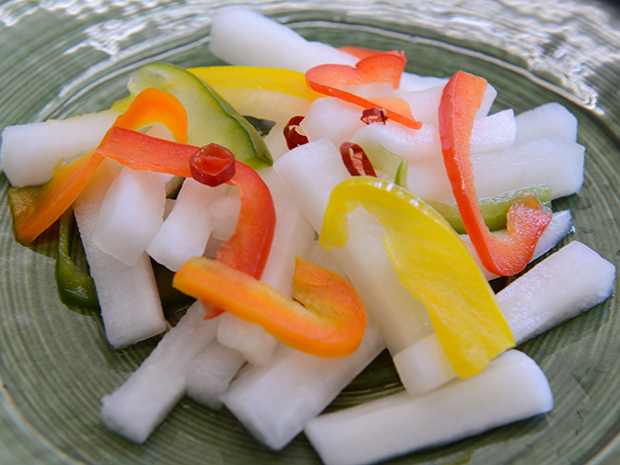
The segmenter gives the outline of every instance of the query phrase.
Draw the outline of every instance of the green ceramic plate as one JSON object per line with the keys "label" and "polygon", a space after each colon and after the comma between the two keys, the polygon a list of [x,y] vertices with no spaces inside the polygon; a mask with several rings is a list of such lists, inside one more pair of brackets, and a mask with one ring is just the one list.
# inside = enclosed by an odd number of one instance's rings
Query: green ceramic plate
{"label": "green ceramic plate", "polygon": [[[587,244],[617,265],[620,233],[614,215],[620,211],[619,95],[620,79],[620,14],[611,4],[570,0],[552,0],[539,3],[522,0],[453,2],[447,0],[366,2],[362,0],[278,2],[265,0],[245,2],[262,12],[290,24],[307,37],[341,45],[404,49],[409,57],[408,71],[446,77],[460,68],[486,77],[500,91],[496,108],[513,107],[519,112],[549,101],[559,101],[576,114],[580,124],[580,142],[587,147],[585,184],[579,196],[563,199],[556,206],[573,210],[575,229],[573,237]],[[212,411],[184,399],[144,446],[136,446],[105,430],[99,422],[100,397],[115,390],[156,344],[150,340],[128,350],[112,351],[105,341],[99,317],[74,311],[59,303],[54,278],[55,239],[53,232],[28,249],[15,243],[6,198],[7,182],[2,178],[0,220],[0,464],[231,464],[244,463],[295,464],[320,462],[303,435],[278,454],[258,445],[229,413]],[[169,0],[130,1],[78,0],[12,1],[0,3],[0,127],[103,109],[123,95],[126,77],[140,64],[158,60],[186,66],[219,64],[208,50],[210,15],[231,1]],[[620,321],[615,298],[523,346],[548,375],[557,405],[551,413],[510,425],[449,446],[400,458],[393,463],[430,464],[556,464],[615,463],[620,455]],[[401,389],[388,356],[382,354],[329,408],[353,404]]]}

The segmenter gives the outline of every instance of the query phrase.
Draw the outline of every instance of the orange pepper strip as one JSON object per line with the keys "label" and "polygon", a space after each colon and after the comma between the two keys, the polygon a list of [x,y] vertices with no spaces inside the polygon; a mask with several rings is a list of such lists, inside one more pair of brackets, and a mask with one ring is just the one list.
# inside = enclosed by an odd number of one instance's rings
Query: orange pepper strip
{"label": "orange pepper strip", "polygon": [[[239,161],[235,161],[235,174],[227,183],[238,187],[241,200],[241,210],[235,233],[220,249],[217,256],[218,261],[258,279],[261,277],[269,254],[274,233],[276,217],[271,194],[265,183],[253,169]],[[115,127],[108,134],[95,153],[111,158],[135,170],[146,170],[171,174],[191,178],[190,159],[200,148],[190,145],[159,139],[131,130]],[[223,311],[213,308],[207,308],[206,318],[215,317]]]}
{"label": "orange pepper strip", "polygon": [[405,54],[401,52],[392,51],[370,55],[360,60],[354,67],[346,65],[328,64],[316,66],[306,72],[306,80],[310,88],[325,95],[336,97],[362,107],[365,109],[379,106],[386,110],[389,118],[413,129],[419,129],[423,124],[414,119],[407,102],[399,98],[365,98],[341,89],[345,86],[353,86],[377,82],[390,82],[394,88],[398,87],[406,62]]}
{"label": "orange pepper strip", "polygon": [[[27,246],[55,222],[71,205],[79,195],[103,159],[93,150],[79,157],[66,165],[57,167],[51,180],[41,186],[9,189],[9,200],[14,219],[16,239]],[[115,125],[137,128],[161,121],[179,141],[187,141],[187,115],[181,103],[171,94],[156,88],[149,88],[138,94],[126,112],[117,117]]]}
{"label": "orange pepper strip", "polygon": [[473,168],[470,158],[470,142],[475,115],[480,105],[487,83],[484,79],[458,70],[444,88],[439,110],[439,128],[444,162],[461,217],[466,230],[485,268],[498,275],[511,276],[523,270],[532,257],[538,239],[552,218],[552,211],[542,204],[534,194],[512,204],[507,216],[507,224],[508,236],[501,240],[491,233],[484,220],[479,206],[474,184]]}
{"label": "orange pepper strip", "polygon": [[351,355],[360,344],[367,322],[363,303],[352,285],[342,277],[317,265],[297,258],[294,281],[294,295],[303,305],[279,293],[269,286],[220,262],[203,257],[194,257],[185,263],[173,277],[173,286],[182,292],[199,299],[207,306],[222,308],[242,319],[259,324],[280,341],[303,352],[322,357],[337,357]]}

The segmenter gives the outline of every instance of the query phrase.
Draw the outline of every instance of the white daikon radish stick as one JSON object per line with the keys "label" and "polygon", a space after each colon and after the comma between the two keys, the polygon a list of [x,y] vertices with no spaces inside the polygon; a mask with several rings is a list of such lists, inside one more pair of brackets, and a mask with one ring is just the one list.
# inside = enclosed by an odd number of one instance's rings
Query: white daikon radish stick
{"label": "white daikon radish stick", "polygon": [[221,409],[220,395],[224,393],[239,370],[246,362],[243,356],[237,351],[213,341],[199,353],[190,360],[186,367],[186,379],[187,389],[186,394],[195,401],[216,410]]}
{"label": "white daikon radish stick", "polygon": [[212,219],[209,210],[210,205],[225,194],[228,186],[209,187],[188,177],[184,182],[178,194],[172,210],[148,245],[146,251],[152,258],[172,271],[178,271],[181,265],[191,257],[203,255],[209,238],[213,229]]}
{"label": "white daikon radish stick", "polygon": [[204,308],[197,302],[192,305],[174,328],[164,336],[153,351],[119,389],[102,399],[101,419],[107,428],[136,443],[143,443],[186,392],[186,368],[188,363],[214,339],[218,322],[217,318],[204,321]]}
{"label": "white daikon radish stick", "polygon": [[[382,239],[383,228],[374,216],[359,208],[349,216],[349,240],[345,248],[330,251],[338,262],[361,296],[368,315],[376,324],[392,354],[396,354],[430,334],[432,330],[426,309],[401,283],[385,250]],[[329,141],[323,139],[296,148],[285,155],[274,164],[274,168],[286,182],[295,199],[316,231],[320,231],[324,213],[329,201],[329,196],[334,187],[350,177],[335,146]]]}
{"label": "white daikon radish stick", "polygon": [[232,7],[221,10],[214,15],[211,30],[210,50],[214,55],[230,64],[236,65],[269,67],[290,69],[303,72],[317,65],[326,63],[354,64],[359,60],[353,56],[322,43],[308,41],[288,27],[247,8],[237,7]]}
{"label": "white daikon radish stick", "polygon": [[438,446],[476,435],[497,427],[550,411],[553,407],[553,395],[545,375],[532,359],[519,351],[509,351],[492,362],[488,368],[473,377],[455,381],[441,388],[420,397],[412,397],[404,392],[354,407],[320,416],[306,424],[305,433],[325,465],[360,465],[378,462],[426,448]]}
{"label": "white daikon radish stick", "polygon": [[271,154],[274,161],[278,159],[285,153],[289,151],[286,140],[283,134],[284,129],[288,123],[287,121],[283,123],[277,123],[273,126],[269,132],[264,138],[264,140]]}
{"label": "white daikon radish stick", "polygon": [[301,124],[301,128],[310,141],[315,141],[324,138],[331,140],[338,148],[343,142],[352,140],[356,132],[366,125],[361,121],[362,111],[360,107],[334,97],[328,97],[315,100],[310,107]]}
{"label": "white daikon radish stick", "polygon": [[346,277],[346,272],[342,268],[331,252],[327,252],[319,243],[316,239],[310,248],[307,252],[304,258],[308,261],[317,264],[342,276]]}
{"label": "white daikon radish stick", "polygon": [[[305,217],[292,197],[288,188],[272,168],[267,168],[260,172],[272,195],[277,219],[273,239],[273,243],[261,280],[282,294],[291,297],[293,277],[295,266],[295,256],[303,256],[312,245],[315,233],[312,226]],[[268,362],[273,355],[279,343],[259,325],[243,321],[231,314],[222,319],[218,333],[218,341],[222,344],[235,349],[242,353],[248,362],[255,364],[263,364]]]}
{"label": "white daikon radish stick", "polygon": [[63,160],[68,161],[93,149],[97,146],[107,131],[113,124],[119,113],[110,111],[85,115],[63,120],[53,120],[6,127],[2,132],[2,145],[0,149],[0,158],[3,170],[12,186],[17,187],[43,184],[51,179],[53,170],[59,162]]}
{"label": "white daikon radish stick", "polygon": [[[393,92],[394,96],[403,98],[409,103],[413,117],[417,120],[423,123],[430,123],[436,125],[438,124],[438,112],[443,90],[445,86],[445,81],[440,84],[423,90],[409,90],[399,89]],[[486,89],[479,109],[476,115],[477,119],[487,116],[497,95],[496,89],[489,84]]]}
{"label": "white daikon radish stick", "polygon": [[[443,165],[443,161],[438,126],[434,124],[424,124],[419,130],[413,130],[402,125],[388,120],[386,124],[376,124],[366,125],[356,132],[351,140],[370,152],[375,145],[381,145],[387,150],[406,159],[411,163],[427,159],[436,160],[441,168]],[[502,150],[511,146],[515,140],[516,128],[513,110],[506,110],[475,120],[471,141],[471,154]]]}
{"label": "white daikon radish stick", "polygon": [[124,167],[107,192],[102,204],[93,240],[100,249],[119,260],[128,265],[134,265],[145,251],[148,245],[163,223],[166,194],[165,190],[166,184],[170,179],[170,175],[146,171],[139,171]]}
{"label": "white daikon radish stick", "polygon": [[274,450],[280,450],[302,431],[307,422],[318,415],[385,347],[378,332],[373,326],[369,325],[358,349],[349,357],[323,358],[314,356],[283,346],[278,351],[273,361],[268,365],[253,367],[236,379],[221,397],[223,403],[259,441]]}
{"label": "white daikon radish stick", "polygon": [[517,132],[515,144],[519,144],[547,137],[556,137],[567,142],[576,143],[578,122],[576,117],[564,106],[556,102],[551,102],[542,105],[531,110],[523,112],[516,116]]}
{"label": "white daikon radish stick", "polygon": [[[498,293],[497,297],[517,345],[589,309],[607,299],[611,294],[615,277],[615,267],[591,249],[579,242],[573,241],[535,266]],[[401,376],[401,380],[411,395],[421,394],[444,384],[456,376],[435,333],[434,333],[394,357],[394,362],[411,366],[407,377]]]}
{"label": "white daikon radish stick", "polygon": [[213,226],[212,237],[217,240],[226,241],[234,234],[239,216],[241,204],[239,193],[237,188],[232,188],[227,192],[225,196],[215,200],[210,207],[210,212]]}
{"label": "white daikon radish stick", "polygon": [[150,260],[144,253],[135,265],[129,266],[100,250],[92,240],[102,200],[109,186],[120,169],[120,165],[110,160],[105,160],[74,204],[74,211],[89,267],[96,286],[106,336],[112,347],[118,349],[151,337],[164,331],[166,326],[160,299]]}
{"label": "white daikon radish stick", "polygon": [[[540,237],[536,245],[532,260],[538,258],[553,248],[571,231],[572,227],[571,215],[569,210],[565,210],[558,212],[554,212],[551,221]],[[459,235],[470,251],[472,256],[487,279],[491,280],[499,277],[485,269],[468,235]],[[499,237],[504,237],[508,234],[506,230],[494,231],[494,234]]]}
{"label": "white daikon radish stick", "polygon": [[[519,189],[528,186],[547,184],[552,188],[552,200],[578,192],[583,182],[583,172],[585,148],[581,145],[564,141],[560,139],[551,137],[513,146],[497,152],[472,153],[471,160],[473,165],[477,194],[479,198],[493,197],[503,192]],[[441,159],[435,159],[409,163],[407,178],[409,189],[421,198],[444,202],[455,202],[451,187],[445,173],[445,168]]]}

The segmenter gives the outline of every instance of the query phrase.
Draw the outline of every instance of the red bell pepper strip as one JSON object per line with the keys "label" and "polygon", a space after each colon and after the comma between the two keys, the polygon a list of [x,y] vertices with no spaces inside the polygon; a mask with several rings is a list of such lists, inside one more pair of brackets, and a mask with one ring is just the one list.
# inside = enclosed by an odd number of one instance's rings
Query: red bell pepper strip
{"label": "red bell pepper strip", "polygon": [[354,287],[344,278],[324,268],[298,258],[293,279],[293,300],[279,293],[269,286],[220,262],[203,257],[193,257],[181,266],[173,279],[173,286],[182,292],[201,300],[205,306],[222,308],[242,319],[261,325],[267,331],[285,344],[315,356],[336,357],[351,355],[360,344],[367,322],[366,313],[362,302]]}
{"label": "red bell pepper strip", "polygon": [[384,53],[383,51],[355,46],[346,46],[339,48],[339,50],[354,56],[360,59],[366,58],[370,56],[378,55],[379,54]]}
{"label": "red bell pepper strip", "polygon": [[325,95],[336,97],[367,109],[367,108],[380,107],[385,109],[389,118],[413,129],[418,129],[423,125],[412,117],[409,104],[405,100],[396,97],[378,98],[365,98],[342,89],[345,86],[353,86],[370,83],[381,82],[387,82],[397,89],[406,63],[405,55],[401,52],[392,51],[371,55],[360,60],[354,67],[346,65],[328,64],[316,66],[306,72],[306,80],[310,88]]}
{"label": "red bell pepper strip", "polygon": [[[235,233],[220,249],[217,259],[223,263],[258,279],[261,277],[271,246],[275,225],[275,211],[270,191],[264,182],[254,170],[241,162],[235,160],[235,174],[227,183],[238,187],[241,200],[241,210]],[[165,173],[185,177],[191,177],[190,158],[198,151],[200,147],[159,139],[131,130],[115,127],[108,134],[96,152],[98,155],[111,158],[135,170],[146,170]],[[209,317],[218,315],[209,309],[207,314]]]}
{"label": "red bell pepper strip", "polygon": [[[14,220],[15,232],[17,240],[27,246],[55,222],[72,204],[79,195],[103,159],[91,151],[65,165],[55,169],[52,179],[42,186],[18,188],[11,188],[9,192],[9,200]],[[115,125],[138,129],[143,126],[161,122],[173,133],[174,137],[181,141],[187,141],[187,117],[184,107],[174,96],[160,89],[148,88],[136,96],[128,109],[116,119]]]}
{"label": "red bell pepper strip", "polygon": [[478,109],[487,85],[485,79],[458,70],[451,78],[444,89],[439,109],[439,128],[444,162],[463,223],[482,262],[486,269],[498,275],[511,276],[523,270],[532,257],[538,239],[552,218],[551,210],[542,204],[536,196],[532,195],[515,202],[510,209],[507,216],[508,237],[501,239],[492,234],[486,225],[480,210],[474,184],[473,168],[470,158],[470,142],[475,115]]}

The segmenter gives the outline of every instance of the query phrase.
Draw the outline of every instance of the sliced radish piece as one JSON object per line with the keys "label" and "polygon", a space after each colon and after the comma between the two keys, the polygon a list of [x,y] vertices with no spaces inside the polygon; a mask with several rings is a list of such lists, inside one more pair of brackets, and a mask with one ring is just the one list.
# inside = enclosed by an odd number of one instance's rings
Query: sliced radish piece
{"label": "sliced radish piece", "polygon": [[206,249],[206,245],[213,229],[212,219],[208,207],[216,200],[224,195],[227,190],[227,186],[208,187],[188,177],[184,182],[179,192],[173,208],[149,244],[146,250],[151,257],[173,271],[177,271],[183,263],[193,256],[202,255]]}
{"label": "sliced radish piece", "polygon": [[556,102],[550,102],[530,110],[523,112],[516,116],[517,130],[517,134],[515,144],[519,144],[547,137],[556,137],[567,142],[577,143],[577,130],[578,122],[576,117],[564,106]]}
{"label": "sliced radish piece", "polygon": [[450,443],[487,431],[496,427],[550,411],[553,407],[553,396],[545,375],[532,359],[520,352],[512,350],[502,355],[495,360],[482,372],[470,378],[458,380],[423,396],[413,398],[404,392],[344,410],[323,415],[309,422],[304,431],[325,465],[358,465],[374,463],[422,449]]}
{"label": "sliced radish piece", "polygon": [[0,158],[3,170],[12,186],[19,187],[44,184],[51,179],[53,170],[59,162],[63,160],[68,161],[93,149],[97,146],[107,131],[111,127],[119,113],[112,111],[103,112],[85,115],[63,120],[54,120],[7,127],[2,131],[2,145],[0,149]]}
{"label": "sliced radish piece", "polygon": [[188,397],[214,410],[221,409],[220,395],[224,393],[239,370],[245,363],[244,357],[238,352],[220,344],[216,341],[213,341],[199,353],[190,360],[186,367],[186,380]]}
{"label": "sliced radish piece", "polygon": [[102,200],[105,193],[120,169],[119,164],[106,159],[74,204],[74,211],[90,271],[96,285],[106,336],[112,347],[118,349],[151,337],[164,331],[166,326],[157,287],[150,260],[146,254],[142,254],[135,265],[129,266],[100,250],[92,241]]}
{"label": "sliced radish piece", "polygon": [[[357,131],[351,140],[370,152],[375,145],[380,145],[389,151],[406,159],[410,162],[415,162],[428,159],[435,160],[434,166],[442,163],[441,146],[439,135],[438,126],[434,124],[424,124],[420,130],[412,130],[400,124],[388,121],[385,125],[381,124],[373,124],[363,127]],[[505,110],[486,117],[477,119],[474,124],[471,142],[471,153],[491,152],[508,148],[513,144],[516,132],[516,125],[513,110]]]}
{"label": "sliced radish piece", "polygon": [[383,341],[375,328],[369,325],[359,348],[350,357],[324,358],[314,356],[283,346],[269,365],[252,367],[233,382],[230,387],[221,397],[223,403],[259,441],[274,450],[280,450],[302,431],[306,423],[320,413],[384,348]]}
{"label": "sliced radish piece", "polygon": [[198,302],[189,308],[186,314],[172,330],[167,333],[137,370],[113,393],[102,398],[101,418],[107,428],[136,443],[144,443],[153,430],[158,426],[186,392],[186,368],[189,361],[214,340],[218,319],[204,320],[204,307]]}

